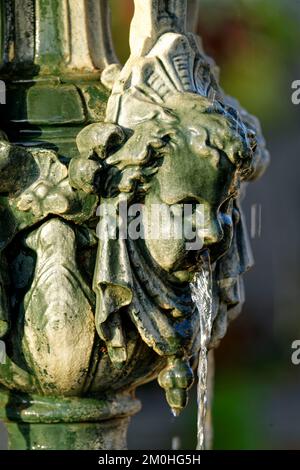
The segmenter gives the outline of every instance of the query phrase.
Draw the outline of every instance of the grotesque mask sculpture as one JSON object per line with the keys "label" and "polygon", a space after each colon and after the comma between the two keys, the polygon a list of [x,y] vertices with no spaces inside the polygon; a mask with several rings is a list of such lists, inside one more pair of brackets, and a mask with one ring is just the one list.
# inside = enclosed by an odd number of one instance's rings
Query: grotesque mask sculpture
{"label": "grotesque mask sculpture", "polygon": [[[242,275],[251,265],[251,256],[239,200],[244,182],[260,175],[269,159],[258,123],[222,92],[218,84],[216,68],[206,57],[194,36],[183,31],[180,22],[181,2],[174,2],[174,11],[152,12],[155,27],[150,38],[136,27],[142,2],[136,1],[137,10],[132,29],[139,47],[132,46],[132,54],[122,71],[111,65],[103,72],[103,82],[111,86],[105,122],[91,124],[82,130],[77,138],[79,153],[68,165],[60,161],[55,152],[43,149],[24,149],[11,146],[3,135],[0,154],[1,200],[1,219],[0,336],[6,338],[9,354],[6,364],[0,367],[0,381],[6,390],[16,390],[44,397],[46,405],[49,397],[79,397],[83,399],[129,393],[137,386],[157,377],[175,414],[179,413],[187,402],[187,392],[193,382],[193,371],[200,348],[201,319],[192,295],[191,284],[203,266],[210,270],[213,301],[211,315],[213,328],[205,347],[214,347],[224,335],[229,321],[236,317],[244,301]],[[159,220],[163,221],[157,236],[153,235]],[[159,208],[163,210],[164,217],[155,219]],[[200,225],[196,223],[200,206],[202,216]],[[188,225],[190,231],[181,232]]]}
{"label": "grotesque mask sculpture", "polygon": [[[94,124],[82,131],[78,138],[82,157],[71,162],[70,175],[74,186],[89,192],[100,192],[102,207],[114,207],[119,215],[125,202],[128,211],[124,218],[130,219],[130,208],[139,203],[142,236],[133,238],[127,230],[124,239],[119,234],[110,240],[108,235],[112,212],[103,212],[101,220],[102,227],[94,279],[94,290],[97,294],[96,326],[100,336],[105,342],[113,364],[126,362],[126,326],[129,320],[134,325],[143,341],[161,357],[161,365],[167,358],[167,365],[160,375],[160,383],[166,389],[168,402],[176,413],[186,404],[186,391],[192,383],[191,357],[199,350],[199,314],[192,299],[190,285],[204,258],[208,256],[212,265],[216,296],[214,309],[215,329],[211,342],[217,342],[224,333],[228,319],[227,310],[236,310],[243,301],[240,277],[250,266],[250,256],[238,203],[241,184],[253,176],[267,156],[264,149],[258,149],[255,131],[223,98],[211,71],[207,75],[202,72],[207,66],[192,39],[179,34],[167,33],[160,37],[145,57],[131,58],[114,85],[107,112],[107,124]],[[194,235],[194,247],[181,231],[185,221],[184,208],[187,204],[192,210],[187,216],[195,219],[194,209],[200,205],[203,210],[203,222]],[[153,236],[153,213],[164,207],[163,231],[174,236]],[[99,164],[95,173],[86,169],[93,166]],[[183,215],[183,219],[174,217],[176,211]],[[83,173],[92,175],[91,179],[83,177]]]}

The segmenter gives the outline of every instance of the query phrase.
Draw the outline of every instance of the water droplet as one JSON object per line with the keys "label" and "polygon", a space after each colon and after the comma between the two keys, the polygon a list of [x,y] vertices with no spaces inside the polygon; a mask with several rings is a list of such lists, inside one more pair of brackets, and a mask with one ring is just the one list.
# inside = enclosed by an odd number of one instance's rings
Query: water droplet
{"label": "water droplet", "polygon": [[181,440],[179,436],[174,436],[172,439],[172,450],[180,450],[181,446]]}

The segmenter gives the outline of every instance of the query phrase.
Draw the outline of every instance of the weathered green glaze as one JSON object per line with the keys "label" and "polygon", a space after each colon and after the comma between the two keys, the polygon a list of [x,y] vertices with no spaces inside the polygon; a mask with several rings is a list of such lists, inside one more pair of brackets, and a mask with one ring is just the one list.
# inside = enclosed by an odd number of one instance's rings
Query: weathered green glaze
{"label": "weathered green glaze", "polygon": [[[140,409],[133,392],[137,386],[157,378],[174,413],[178,414],[186,404],[199,348],[199,314],[192,300],[190,282],[209,251],[212,263],[214,304],[213,309],[214,326],[210,347],[215,346],[224,335],[228,324],[239,312],[244,301],[242,276],[252,262],[239,200],[243,183],[260,175],[267,164],[268,156],[258,122],[223,93],[218,84],[216,68],[209,62],[195,36],[187,32],[184,24],[186,5],[183,1],[172,2],[171,10],[156,0],[135,0],[136,11],[131,30],[131,56],[122,71],[114,56],[109,33],[106,1],[9,0],[1,3],[2,29],[0,34],[2,62],[0,72],[7,85],[7,105],[0,108],[0,246],[0,335],[7,348],[7,362],[0,365],[0,416],[7,424],[11,449],[125,449],[128,418]],[[193,251],[187,247],[188,239],[165,240],[152,238],[151,212],[156,204],[164,205],[167,211],[179,209],[187,202],[205,207],[204,245]],[[129,209],[141,203],[145,237],[139,240],[110,237],[106,227],[113,225],[107,208],[114,207],[119,213],[125,203]],[[102,211],[101,224],[96,212],[99,205]]]}
{"label": "weathered green glaze", "polygon": [[96,423],[66,424],[65,423],[55,424],[40,424],[32,425],[24,423],[7,423],[7,427],[9,438],[9,448],[20,450],[112,450],[126,450],[127,446],[126,444],[127,430],[129,422],[129,418],[112,420]]}
{"label": "weathered green glaze", "polygon": [[140,405],[139,400],[134,400],[128,394],[111,396],[103,395],[102,399],[90,398],[72,398],[36,396],[18,392],[14,393],[2,390],[0,397],[0,419],[6,423],[9,437],[9,445],[10,449],[29,450],[54,450],[83,449],[87,450],[106,449],[126,449],[126,435],[129,417],[139,411]]}

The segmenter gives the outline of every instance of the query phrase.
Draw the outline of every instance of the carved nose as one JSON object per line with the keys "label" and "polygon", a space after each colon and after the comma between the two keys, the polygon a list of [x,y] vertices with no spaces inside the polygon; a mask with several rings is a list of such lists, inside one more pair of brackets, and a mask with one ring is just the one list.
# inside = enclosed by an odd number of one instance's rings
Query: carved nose
{"label": "carved nose", "polygon": [[204,245],[208,246],[213,244],[218,243],[223,239],[224,233],[222,227],[221,222],[217,216],[215,215],[211,215],[208,226],[207,227],[205,232],[204,241]]}

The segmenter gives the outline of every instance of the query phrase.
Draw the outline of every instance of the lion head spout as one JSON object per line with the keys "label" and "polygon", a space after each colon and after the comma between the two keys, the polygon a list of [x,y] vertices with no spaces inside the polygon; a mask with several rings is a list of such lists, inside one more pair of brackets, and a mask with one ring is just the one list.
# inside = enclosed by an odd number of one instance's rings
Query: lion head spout
{"label": "lion head spout", "polygon": [[[199,348],[199,314],[192,299],[190,283],[202,262],[209,254],[212,266],[214,300],[213,305],[214,328],[210,344],[214,346],[225,333],[228,321],[238,313],[243,302],[242,274],[251,266],[251,254],[239,202],[240,192],[244,182],[261,173],[269,157],[257,122],[237,105],[233,108],[231,99],[226,97],[219,86],[216,67],[204,54],[198,41],[193,35],[185,33],[180,22],[166,24],[163,15],[152,40],[146,35],[138,48],[132,47],[132,53],[127,63],[111,82],[112,92],[107,105],[106,123],[89,125],[77,138],[82,159],[95,159],[101,166],[100,178],[101,214],[99,247],[94,278],[94,290],[97,296],[96,327],[100,336],[106,343],[111,360],[116,364],[125,364],[127,359],[126,335],[129,321],[138,332],[144,343],[162,358],[159,382],[166,390],[168,402],[177,412],[186,404],[187,391],[193,380],[191,360]],[[118,217],[116,236],[111,236],[112,213]],[[162,230],[153,234],[159,223],[159,218],[154,218],[162,209]],[[109,73],[118,69],[111,66],[102,74],[106,83]],[[201,210],[201,224],[195,227],[199,206]],[[190,232],[179,232],[184,225],[190,226]],[[83,164],[73,161],[73,169]],[[190,211],[186,213],[185,206],[189,206]],[[132,26],[137,27],[136,17]]]}

